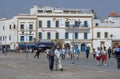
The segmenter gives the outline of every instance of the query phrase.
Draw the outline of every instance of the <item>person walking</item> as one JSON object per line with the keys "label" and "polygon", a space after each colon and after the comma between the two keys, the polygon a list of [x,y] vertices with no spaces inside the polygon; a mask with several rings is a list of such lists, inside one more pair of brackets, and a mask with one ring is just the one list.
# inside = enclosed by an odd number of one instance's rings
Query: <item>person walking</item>
{"label": "person walking", "polygon": [[65,50],[66,58],[69,59],[70,59],[70,48],[68,46]]}
{"label": "person walking", "polygon": [[49,67],[50,71],[53,71],[54,65],[54,55],[55,57],[54,50],[54,46],[52,46],[48,53],[49,58],[48,56],[49,62]]}
{"label": "person walking", "polygon": [[117,64],[117,69],[120,69],[120,47],[116,47],[115,50],[115,56]]}
{"label": "person walking", "polygon": [[49,50],[48,48],[45,50],[47,59],[49,59],[49,54],[48,56]]}
{"label": "person walking", "polygon": [[107,51],[108,51],[108,57],[110,60],[111,57],[112,49],[109,47]]}
{"label": "person walking", "polygon": [[75,50],[76,59],[79,60],[80,51],[78,47],[76,47]]}
{"label": "person walking", "polygon": [[58,45],[55,51],[55,56],[56,66],[56,70],[58,70],[58,67],[60,71],[63,71],[61,60],[61,51],[60,53],[61,50],[59,46]]}
{"label": "person walking", "polygon": [[94,47],[93,49],[93,56],[94,60],[96,56],[96,51]]}
{"label": "person walking", "polygon": [[102,55],[101,58],[102,56],[102,65],[108,66],[107,65],[106,61],[107,63],[107,51],[105,46],[102,52],[101,51]]}
{"label": "person walking", "polygon": [[88,60],[89,57],[90,49],[91,48],[87,47],[86,52],[86,57]]}
{"label": "person walking", "polygon": [[38,57],[36,58],[39,59],[39,55],[41,51],[41,48],[37,48],[36,53],[34,56],[34,58]]}
{"label": "person walking", "polygon": [[98,46],[96,53],[96,57],[97,65],[100,66],[101,54],[100,48]]}

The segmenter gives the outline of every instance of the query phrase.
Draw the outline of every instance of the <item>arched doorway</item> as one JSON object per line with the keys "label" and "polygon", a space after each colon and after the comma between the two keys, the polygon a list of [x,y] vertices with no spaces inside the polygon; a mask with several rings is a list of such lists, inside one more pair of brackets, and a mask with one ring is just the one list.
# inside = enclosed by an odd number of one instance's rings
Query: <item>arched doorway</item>
{"label": "arched doorway", "polygon": [[64,44],[65,49],[66,48],[70,48],[70,44],[69,43],[65,43],[67,44]]}
{"label": "arched doorway", "polygon": [[85,52],[86,50],[86,46],[83,42],[83,44],[81,44],[81,52]]}
{"label": "arched doorway", "polygon": [[114,43],[113,45],[113,49],[114,48],[119,46],[119,43]]}
{"label": "arched doorway", "polygon": [[61,42],[57,42],[56,45],[56,46],[60,46],[61,49],[62,47],[62,43]]}

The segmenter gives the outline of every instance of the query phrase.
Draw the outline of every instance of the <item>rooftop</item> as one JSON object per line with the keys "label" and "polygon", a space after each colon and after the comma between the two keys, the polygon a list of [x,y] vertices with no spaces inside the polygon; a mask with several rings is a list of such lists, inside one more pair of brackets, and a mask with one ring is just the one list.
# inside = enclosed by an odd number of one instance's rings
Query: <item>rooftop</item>
{"label": "rooftop", "polygon": [[111,12],[108,17],[120,17],[120,15],[116,12]]}

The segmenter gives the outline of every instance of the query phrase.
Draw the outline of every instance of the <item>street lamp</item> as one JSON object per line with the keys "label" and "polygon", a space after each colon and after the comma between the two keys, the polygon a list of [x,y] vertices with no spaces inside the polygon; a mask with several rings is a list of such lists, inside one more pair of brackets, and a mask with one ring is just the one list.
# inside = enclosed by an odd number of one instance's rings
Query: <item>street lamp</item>
{"label": "street lamp", "polygon": [[28,33],[24,34],[26,35],[26,57],[28,60],[28,56],[27,45],[27,35],[30,35]]}
{"label": "street lamp", "polygon": [[75,32],[74,28],[75,30],[74,25],[72,25],[72,46],[73,58],[72,64],[75,64],[75,60],[74,53],[74,40],[75,34],[74,36]]}
{"label": "street lamp", "polygon": [[75,39],[74,41],[75,37],[75,34],[74,36],[75,32],[75,28],[76,30],[75,25],[70,25],[72,26],[68,29],[72,31],[72,42],[71,40],[72,46],[72,51],[71,56],[72,54],[71,58],[72,60],[72,64],[75,64],[75,60],[74,53],[74,43]]}
{"label": "street lamp", "polygon": [[5,43],[5,48],[4,49],[5,55],[7,55],[7,51],[5,50],[7,50],[6,41],[6,36],[4,37]]}
{"label": "street lamp", "polygon": [[25,43],[25,49],[26,59],[28,59],[28,52],[27,45],[28,41],[27,40],[29,39],[27,39],[30,34],[28,33],[31,31],[27,30],[23,30],[27,32],[26,33],[22,32],[22,36],[23,34],[26,38]]}
{"label": "street lamp", "polygon": [[72,64],[75,64],[75,58],[74,54],[75,46],[74,47],[75,43],[74,45],[75,39],[75,29],[76,31],[79,27],[81,22],[74,19],[75,20],[71,19],[72,24],[73,22],[75,23],[69,26],[72,26],[68,29],[72,31]]}

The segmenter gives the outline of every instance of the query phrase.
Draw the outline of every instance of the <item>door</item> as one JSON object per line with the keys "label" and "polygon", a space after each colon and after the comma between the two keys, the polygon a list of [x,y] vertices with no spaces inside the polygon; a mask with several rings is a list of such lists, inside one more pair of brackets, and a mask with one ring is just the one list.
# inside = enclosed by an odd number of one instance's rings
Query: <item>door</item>
{"label": "door", "polygon": [[85,52],[86,48],[86,45],[83,43],[81,46],[81,52]]}

